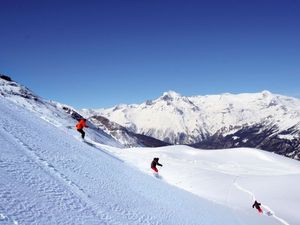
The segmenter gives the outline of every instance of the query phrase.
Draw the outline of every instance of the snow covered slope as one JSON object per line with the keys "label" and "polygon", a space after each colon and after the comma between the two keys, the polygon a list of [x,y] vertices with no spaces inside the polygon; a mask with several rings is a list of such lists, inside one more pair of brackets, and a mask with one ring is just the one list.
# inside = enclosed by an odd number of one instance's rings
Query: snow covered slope
{"label": "snow covered slope", "polygon": [[[48,101],[37,95],[24,86],[19,84],[8,77],[0,74],[0,95],[5,98],[29,110],[36,115],[49,123],[51,123],[65,132],[72,134],[77,133],[77,137],[81,135],[75,130],[75,125],[78,119],[82,117],[81,115],[76,112],[76,110],[69,106],[52,101]],[[96,127],[93,124],[89,123],[90,128],[86,130],[88,136],[95,141],[101,143],[121,147],[122,145],[112,137]]]}
{"label": "snow covered slope", "polygon": [[[45,120],[53,124],[66,132],[73,132],[78,119],[83,117],[73,108],[64,104],[52,101],[49,101],[42,98],[35,94],[26,87],[17,83],[7,76],[0,74],[0,94],[4,97],[16,103],[21,106],[26,108]],[[169,145],[169,144],[151,137],[130,131],[114,122],[102,117],[96,116],[89,119],[89,129],[86,129],[87,135],[97,142],[114,146],[133,147],[156,147]]]}
{"label": "snow covered slope", "polygon": [[[77,139],[73,135],[42,119],[36,114],[0,96],[0,144],[1,148],[0,155],[0,224],[40,225],[67,224],[79,224],[96,225],[102,224],[139,225],[143,224],[172,225],[230,225],[241,224],[245,225],[264,224],[281,224],[276,220],[255,214],[232,209],[204,199],[196,195],[169,185],[165,182],[143,173],[107,152],[104,148],[95,148]],[[286,208],[293,208],[289,204]]]}
{"label": "snow covered slope", "polygon": [[276,152],[297,159],[300,155],[300,101],[299,99],[273,94],[267,91],[251,94],[240,94],[236,95],[230,94],[203,96],[186,97],[171,91],[165,93],[157,99],[152,101],[147,101],[139,105],[121,105],[108,109],[89,110],[87,109],[81,112],[88,116],[95,115],[101,115],[130,129],[134,132],[151,136],[158,139],[174,144],[199,144],[195,147],[209,148],[248,147],[253,147]]}
{"label": "snow covered slope", "polygon": [[[138,168],[145,173],[151,175],[150,168],[150,163],[154,157],[160,157],[160,162],[163,166],[159,172],[162,180],[173,185],[181,188],[201,197],[229,207],[233,209],[237,212],[242,212],[250,216],[259,219],[264,217],[251,207],[255,199],[262,203],[264,214],[267,218],[263,221],[258,221],[253,224],[271,224],[276,221],[280,224],[288,224],[292,225],[300,224],[300,216],[298,211],[300,207],[300,166],[299,162],[274,154],[260,150],[245,148],[208,151],[195,149],[187,146],[178,146],[146,149],[136,148],[124,150],[108,147],[106,149],[118,156],[127,163]],[[247,223],[243,218],[239,218],[241,222]]]}

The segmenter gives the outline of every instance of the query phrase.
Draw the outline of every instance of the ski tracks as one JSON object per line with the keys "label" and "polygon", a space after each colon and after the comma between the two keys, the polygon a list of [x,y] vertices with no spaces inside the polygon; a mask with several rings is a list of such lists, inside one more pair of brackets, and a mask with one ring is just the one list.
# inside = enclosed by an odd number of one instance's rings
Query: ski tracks
{"label": "ski tracks", "polygon": [[[2,128],[17,142],[19,146],[22,146],[28,158],[25,163],[30,164],[34,167],[36,167],[36,165],[45,172],[45,175],[49,175],[58,181],[59,185],[51,180],[46,182],[40,177],[31,176],[32,170],[37,170],[38,168],[32,168],[29,170],[24,169],[24,166],[22,166],[21,176],[28,186],[38,186],[38,192],[47,194],[53,197],[60,201],[56,203],[61,210],[62,209],[67,211],[76,210],[80,212],[79,216],[83,218],[92,217],[95,223],[101,221],[101,224],[119,224],[106,213],[99,210],[98,208],[96,211],[94,205],[89,196],[82,188],[58,170],[42,156],[43,150],[38,147],[38,145],[32,144],[27,144],[22,140],[24,139],[32,143],[39,142],[38,136],[35,136],[34,140],[29,141],[32,137],[25,127],[19,126],[23,123],[17,123],[11,124],[16,118],[11,118],[10,121],[3,119],[2,121]],[[5,167],[9,172],[13,173],[20,172],[20,170],[16,171],[12,169],[15,165],[15,163],[9,166],[2,163],[2,167]],[[12,195],[9,199],[17,199]],[[64,184],[64,188],[60,187],[60,184]],[[21,207],[22,208],[30,208],[29,206]],[[28,221],[30,225],[34,221]],[[31,211],[27,209],[27,214]],[[64,219],[68,222],[68,217]],[[70,217],[70,221],[75,219]],[[34,213],[38,214],[36,209]],[[52,209],[48,209],[50,213]],[[70,193],[65,189],[70,190]],[[24,202],[31,202],[29,200]],[[88,214],[92,214],[89,217]],[[37,216],[32,216],[33,218]],[[91,218],[88,219],[89,222]]]}
{"label": "ski tracks", "polygon": [[[27,157],[20,156],[25,162],[7,162],[7,160],[0,161],[0,169],[4,169],[6,173],[13,176],[22,177],[22,181],[27,187],[38,188],[37,192],[47,201],[53,203],[51,207],[46,209],[42,208],[38,208],[37,204],[27,198],[23,198],[19,196],[21,191],[15,191],[14,187],[2,185],[3,189],[0,190],[1,199],[6,199],[6,202],[14,202],[14,204],[9,206],[11,216],[6,215],[5,212],[0,211],[3,219],[12,221],[12,224],[16,224],[12,218],[22,218],[23,224],[36,224],[35,219],[39,220],[43,217],[45,218],[49,215],[60,214],[57,212],[72,212],[67,219],[67,215],[54,219],[48,219],[46,224],[73,224],[76,220],[75,224],[157,224],[162,224],[150,216],[137,211],[133,211],[128,207],[121,206],[114,203],[96,201],[82,187],[67,176],[63,171],[61,167],[68,167],[74,171],[81,172],[78,176],[82,175],[94,182],[97,182],[93,175],[81,170],[80,166],[76,166],[72,165],[72,160],[62,159],[58,170],[55,166],[47,160],[49,153],[44,150],[41,145],[46,137],[42,137],[39,133],[44,131],[35,129],[35,127],[28,123],[27,124],[25,119],[17,117],[9,112],[3,112],[6,116],[0,119],[0,125],[3,129],[10,137],[10,142],[14,142],[15,147],[20,146]],[[60,159],[56,156],[52,156],[51,162],[53,161],[57,163]],[[38,171],[44,175],[35,176],[32,171]],[[19,163],[23,166],[16,168],[17,163]],[[50,175],[54,179],[48,178],[44,178]],[[6,190],[11,190],[9,194]]]}
{"label": "ski tracks", "polygon": [[[242,192],[246,193],[247,195],[251,196],[251,200],[253,203],[256,199],[255,194],[249,190],[241,186],[238,182],[238,181],[241,177],[241,175],[237,174],[234,179],[233,181],[233,185],[234,187]],[[269,215],[267,214],[265,215],[271,216],[275,219],[281,223],[285,225],[291,225],[283,219],[275,215],[275,214],[272,209],[268,206],[262,204],[263,208],[267,209],[270,214]],[[228,206],[229,204],[229,199],[232,193],[232,186],[231,186],[227,194],[226,202]],[[233,163],[235,167],[240,168],[240,165],[236,163]]]}
{"label": "ski tracks", "polygon": [[[73,220],[80,224],[85,223],[82,221],[88,221],[92,224],[98,224],[101,220],[101,224],[114,224],[111,218],[104,214],[100,214],[92,208],[82,190],[65,176],[56,170],[54,166],[50,164],[44,159],[35,154],[33,149],[15,137],[14,137],[18,145],[21,145],[25,151],[25,157],[24,155],[14,159],[5,160],[1,161],[0,169],[8,176],[13,177],[19,180],[13,184],[8,183],[6,184],[1,182],[0,197],[6,201],[6,207],[10,212],[13,217],[22,218],[22,224],[37,224],[37,221],[44,221],[51,214],[52,218],[48,218],[48,223],[60,224],[64,223],[71,224]],[[39,198],[41,202],[37,203],[35,198]],[[20,163],[22,167],[17,166]],[[39,197],[32,197],[36,195]]]}
{"label": "ski tracks", "polygon": [[0,224],[4,225],[8,224],[6,225],[19,225],[19,223],[13,219],[8,216],[4,215],[6,214],[0,213]]}
{"label": "ski tracks", "polygon": [[[236,180],[235,178],[234,185],[238,190],[239,190],[251,196],[252,200],[252,202],[254,202],[256,198],[253,192],[250,191],[244,188],[240,185],[237,182],[237,181],[239,177],[238,175]],[[281,223],[285,225],[289,225],[290,224],[283,219],[275,215],[275,214],[271,208],[269,206],[265,205],[262,204],[263,208],[267,209],[271,214],[269,215],[271,216],[275,219],[279,221]]]}

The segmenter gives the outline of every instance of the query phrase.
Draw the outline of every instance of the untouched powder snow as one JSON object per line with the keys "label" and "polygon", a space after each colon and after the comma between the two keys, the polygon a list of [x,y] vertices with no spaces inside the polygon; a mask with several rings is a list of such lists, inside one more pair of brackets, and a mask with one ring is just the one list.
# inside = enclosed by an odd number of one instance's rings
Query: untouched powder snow
{"label": "untouched powder snow", "polygon": [[200,150],[185,146],[170,146],[161,148],[138,148],[122,150],[110,147],[106,147],[108,150],[121,158],[127,163],[138,168],[152,177],[152,173],[149,168],[153,157],[159,157],[162,168],[159,167],[161,179],[168,183],[181,188],[201,197],[229,207],[235,210],[239,219],[247,224],[244,218],[239,217],[237,212],[242,212],[253,217],[262,218],[263,216],[257,213],[257,210],[251,208],[255,199],[262,203],[265,217],[268,219],[265,222],[261,221],[253,224],[271,224],[276,221],[279,224],[300,224],[300,218],[299,211],[300,205],[299,183],[300,177],[300,166],[299,162],[270,153],[259,150],[242,148],[238,149],[214,150],[209,151],[205,150]]}
{"label": "untouched powder snow", "polygon": [[[68,133],[10,101],[0,97],[0,143],[1,147],[0,156],[0,224],[37,225],[58,224],[123,224],[141,224],[200,225],[269,224],[282,224],[269,217],[261,216],[238,209],[234,209],[200,197],[194,194],[170,185],[166,182],[143,173],[107,152],[108,147],[98,149],[84,143]],[[175,173],[170,173],[170,179],[175,179]],[[163,177],[167,176],[168,166],[166,166],[166,173]],[[182,181],[179,173],[177,181]],[[145,154],[149,151],[145,148]]]}

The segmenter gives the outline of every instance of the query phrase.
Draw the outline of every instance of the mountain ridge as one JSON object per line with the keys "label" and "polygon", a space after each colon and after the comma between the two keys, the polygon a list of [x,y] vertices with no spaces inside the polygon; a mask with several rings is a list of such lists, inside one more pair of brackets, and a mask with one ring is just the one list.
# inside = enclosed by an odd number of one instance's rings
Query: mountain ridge
{"label": "mountain ridge", "polygon": [[[239,147],[252,147],[274,152],[293,158],[299,159],[300,145],[299,140],[300,134],[299,130],[300,126],[300,99],[277,94],[265,90],[258,93],[250,93],[234,94],[226,93],[219,95],[194,96],[188,97],[173,91],[164,92],[163,95],[153,100],[148,100],[140,104],[133,104],[129,105],[123,104],[107,109],[101,109],[81,110],[82,113],[88,116],[102,116],[125,127],[133,132],[150,136],[171,144],[183,144],[212,149],[216,148]],[[254,139],[260,136],[261,141],[247,141],[247,135]],[[239,134],[243,138],[243,142],[236,142],[237,138],[231,138],[234,136],[238,137]],[[251,130],[256,131],[256,135]],[[274,143],[280,143],[278,146]]]}

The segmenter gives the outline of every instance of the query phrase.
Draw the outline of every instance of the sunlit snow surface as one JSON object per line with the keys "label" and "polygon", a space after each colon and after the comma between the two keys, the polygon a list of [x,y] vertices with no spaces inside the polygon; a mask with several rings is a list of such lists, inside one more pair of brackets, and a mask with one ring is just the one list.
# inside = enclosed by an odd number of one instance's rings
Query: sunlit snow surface
{"label": "sunlit snow surface", "polygon": [[[187,225],[282,224],[298,224],[300,220],[297,210],[299,209],[299,162],[256,150],[240,149],[225,151],[203,151],[181,146],[152,149],[120,149],[91,143],[99,148],[91,146],[81,141],[77,132],[60,126],[55,120],[50,123],[39,115],[27,110],[4,98],[0,97],[0,206],[0,224],[38,225],[69,224],[154,224]],[[260,215],[252,207],[253,195],[273,212],[274,216]],[[151,161],[154,156],[160,157],[160,161],[164,166],[160,171],[161,179],[155,178],[149,168]],[[45,110],[44,117],[50,117]],[[56,118],[51,114],[51,120]]]}
{"label": "sunlit snow surface", "polygon": [[184,146],[172,146],[154,149],[149,148],[119,149],[107,147],[110,151],[117,155],[127,163],[138,168],[151,176],[149,165],[153,157],[159,157],[160,161],[163,165],[159,173],[164,181],[188,191],[206,199],[228,206],[234,209],[251,215],[257,212],[251,208],[255,198],[263,204],[265,213],[271,212],[273,216],[270,220],[274,219],[284,224],[299,224],[300,218],[298,211],[300,207],[300,196],[299,192],[300,182],[300,166],[299,162],[270,153],[259,150],[243,148],[219,150],[200,150]]}

